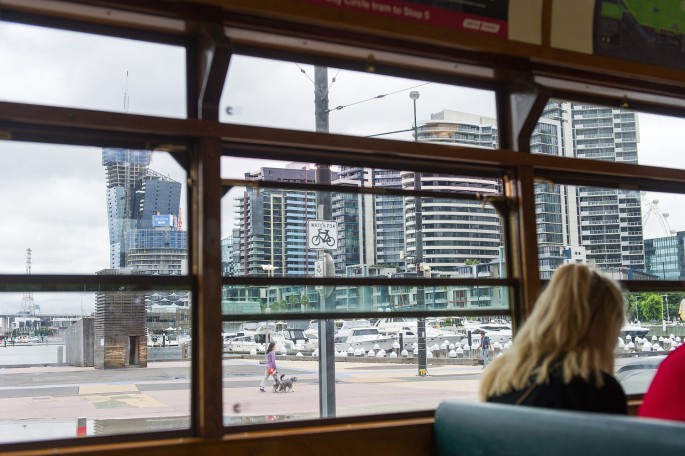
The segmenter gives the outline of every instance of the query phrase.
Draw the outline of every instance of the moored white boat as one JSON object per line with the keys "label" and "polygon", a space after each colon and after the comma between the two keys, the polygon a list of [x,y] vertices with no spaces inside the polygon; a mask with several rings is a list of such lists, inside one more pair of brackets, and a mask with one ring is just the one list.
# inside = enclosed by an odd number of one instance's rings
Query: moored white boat
{"label": "moored white boat", "polygon": [[[393,336],[398,342],[401,340],[402,349],[412,350],[415,343],[418,344],[419,339],[418,334],[418,323],[416,318],[393,317],[381,319],[375,324],[381,334]],[[426,323],[426,328],[425,341],[427,346],[437,345],[441,346],[446,340],[448,344],[458,344],[465,337],[465,333],[461,333],[436,329]]]}
{"label": "moored white boat", "polygon": [[253,350],[255,350],[259,353],[264,353],[265,349],[263,344],[258,343],[253,336],[237,336],[225,339],[223,344],[225,352],[232,353],[249,353]]}
{"label": "moored white boat", "polygon": [[392,349],[395,342],[397,342],[397,338],[392,336],[380,334],[377,327],[368,326],[366,327],[359,327],[339,330],[335,335],[334,339],[335,343],[335,351],[347,351],[350,347],[355,350],[360,348],[367,352],[372,349],[376,350],[376,345],[381,349],[388,351]]}

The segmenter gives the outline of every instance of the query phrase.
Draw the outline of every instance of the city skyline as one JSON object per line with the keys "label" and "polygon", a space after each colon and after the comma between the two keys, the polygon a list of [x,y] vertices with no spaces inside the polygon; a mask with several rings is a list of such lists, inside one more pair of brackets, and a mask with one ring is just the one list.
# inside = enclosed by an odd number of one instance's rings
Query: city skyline
{"label": "city skyline", "polygon": [[[411,197],[368,195],[363,196],[344,192],[344,186],[387,187],[492,195],[501,193],[499,179],[423,172],[417,182],[414,172],[345,166],[331,177],[333,185],[339,185],[341,190],[331,195],[333,217],[337,223],[337,248],[331,248],[337,276],[348,276],[352,267],[355,275],[402,275],[418,272],[436,277],[463,277],[472,274],[463,267],[470,264],[499,265],[498,273],[488,270],[489,275],[500,273],[503,262],[501,222],[495,210],[474,202],[423,197],[421,206]],[[540,275],[545,280],[561,265],[571,261],[591,264],[618,278],[648,278],[644,251],[640,194],[634,191],[582,186],[560,186],[537,182],[535,189]],[[307,276],[301,263],[307,259],[311,268],[319,252],[306,250],[305,226],[308,218],[314,218],[313,208],[316,196],[302,190],[256,189],[248,185],[242,197],[234,197],[234,229],[231,237],[221,241],[226,248],[222,260],[229,275],[263,275],[268,266],[272,276]],[[635,114],[621,109],[604,108],[586,104],[550,101],[531,138],[532,153],[582,158],[597,157],[603,160],[636,163],[639,131]],[[497,147],[497,126],[494,119],[444,109],[416,127],[417,141],[461,145],[491,149]],[[300,163],[292,163],[284,167],[264,167],[245,176],[249,180],[280,182],[312,182],[312,170]],[[468,290],[442,292],[436,304],[446,306],[452,302],[482,305],[480,288]],[[401,234],[401,241],[389,249],[385,242],[386,224],[393,220],[402,220],[393,230]],[[268,296],[268,302],[296,297],[303,291],[291,290],[284,290]],[[396,262],[378,261],[380,251],[403,259]],[[357,299],[347,294],[336,305],[353,305]],[[370,298],[376,307],[383,304],[383,296],[376,294]],[[417,238],[415,227],[418,223],[422,235]],[[396,206],[378,204],[396,201]]]}

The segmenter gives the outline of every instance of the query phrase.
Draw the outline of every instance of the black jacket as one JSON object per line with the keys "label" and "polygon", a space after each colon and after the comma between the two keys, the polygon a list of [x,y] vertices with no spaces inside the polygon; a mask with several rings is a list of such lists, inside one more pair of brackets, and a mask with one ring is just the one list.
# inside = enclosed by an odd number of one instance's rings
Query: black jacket
{"label": "black jacket", "polygon": [[[604,385],[598,389],[592,381],[588,382],[580,377],[573,378],[567,385],[563,381],[562,369],[554,369],[547,381],[534,387],[520,404],[524,405],[560,409],[619,414],[627,414],[627,399],[622,388],[616,379],[609,374],[603,373]],[[523,395],[530,389],[527,385],[525,388],[507,393],[502,395],[488,398],[488,402],[516,404]]]}

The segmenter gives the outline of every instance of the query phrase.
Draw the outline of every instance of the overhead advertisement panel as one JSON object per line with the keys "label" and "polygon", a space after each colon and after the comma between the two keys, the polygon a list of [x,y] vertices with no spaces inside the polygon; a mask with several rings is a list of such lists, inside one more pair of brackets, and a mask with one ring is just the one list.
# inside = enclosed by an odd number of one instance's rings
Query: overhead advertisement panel
{"label": "overhead advertisement panel", "polygon": [[460,31],[472,32],[499,38],[540,44],[542,0],[304,0],[305,2],[321,4],[333,8],[363,13]]}
{"label": "overhead advertisement panel", "polygon": [[685,2],[673,0],[576,0],[572,2],[564,0],[555,0],[553,4],[550,43],[552,47],[578,52],[677,69],[685,69]]}
{"label": "overhead advertisement panel", "polygon": [[610,56],[633,61],[680,69],[685,69],[685,2],[669,0],[604,0],[596,2],[595,10],[594,51],[596,55]]}

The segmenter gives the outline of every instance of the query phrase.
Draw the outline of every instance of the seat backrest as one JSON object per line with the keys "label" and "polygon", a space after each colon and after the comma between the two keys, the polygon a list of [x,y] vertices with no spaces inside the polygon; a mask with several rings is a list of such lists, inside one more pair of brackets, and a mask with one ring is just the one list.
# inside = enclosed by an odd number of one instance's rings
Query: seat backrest
{"label": "seat backrest", "polygon": [[524,406],[482,403],[468,403],[456,401],[445,401],[436,409],[433,442],[433,454],[438,456],[477,455],[543,456],[640,455],[678,454],[685,455],[685,423],[586,412],[564,411]]}

